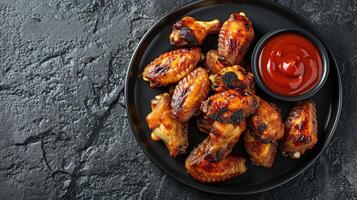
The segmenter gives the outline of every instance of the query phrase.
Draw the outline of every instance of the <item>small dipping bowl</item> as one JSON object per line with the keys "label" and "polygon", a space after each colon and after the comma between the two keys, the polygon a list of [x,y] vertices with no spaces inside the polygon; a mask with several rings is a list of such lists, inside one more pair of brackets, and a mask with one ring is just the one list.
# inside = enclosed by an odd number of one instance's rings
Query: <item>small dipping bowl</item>
{"label": "small dipping bowl", "polygon": [[280,29],[266,34],[259,40],[253,51],[251,63],[253,73],[258,86],[269,95],[277,99],[288,101],[298,101],[306,99],[312,96],[319,91],[327,80],[329,69],[329,61],[327,52],[322,43],[317,37],[303,30],[297,29]]}

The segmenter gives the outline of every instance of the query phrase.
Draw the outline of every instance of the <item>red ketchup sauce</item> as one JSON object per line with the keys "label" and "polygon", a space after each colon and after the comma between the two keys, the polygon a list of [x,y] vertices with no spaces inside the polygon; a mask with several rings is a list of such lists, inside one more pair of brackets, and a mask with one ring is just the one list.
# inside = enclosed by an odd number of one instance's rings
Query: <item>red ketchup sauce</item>
{"label": "red ketchup sauce", "polygon": [[264,45],[260,54],[259,61],[259,71],[262,82],[274,93],[285,96],[296,96],[304,94],[316,86],[322,77],[323,69],[323,63],[319,52],[316,46],[309,40],[303,36],[295,33],[281,33],[269,39]]}

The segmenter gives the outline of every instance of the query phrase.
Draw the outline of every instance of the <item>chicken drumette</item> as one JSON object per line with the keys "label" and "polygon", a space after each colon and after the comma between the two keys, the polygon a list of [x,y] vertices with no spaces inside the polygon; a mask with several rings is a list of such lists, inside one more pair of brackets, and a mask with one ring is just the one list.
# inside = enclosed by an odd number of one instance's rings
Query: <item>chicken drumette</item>
{"label": "chicken drumette", "polygon": [[186,77],[179,81],[177,85],[174,90],[171,103],[171,108],[172,112],[180,121],[185,122],[189,120],[198,110],[202,101],[206,99],[210,88],[210,82],[208,76],[208,74],[205,69],[199,67],[189,73]]}
{"label": "chicken drumette", "polygon": [[156,141],[161,139],[165,144],[169,151],[171,157],[175,157],[180,154],[185,153],[188,146],[188,137],[187,124],[181,122],[175,118],[170,109],[170,103],[171,99],[169,93],[165,93],[155,97],[151,102],[152,111],[146,118],[147,123],[150,129],[153,130],[151,134],[151,138]]}
{"label": "chicken drumette", "polygon": [[304,101],[298,103],[294,106],[287,119],[286,124],[286,131],[281,144],[280,148],[284,156],[289,156],[294,159],[298,159],[307,149],[311,149],[317,142],[318,138],[317,137],[317,120],[316,107],[314,101]]}
{"label": "chicken drumette", "polygon": [[221,25],[220,21],[216,19],[211,21],[199,21],[192,17],[186,16],[181,19],[181,20],[176,22],[173,26],[173,29],[171,34],[170,35],[170,41],[171,45],[176,47],[187,46],[196,46],[201,45],[203,41],[206,37],[208,34],[217,33],[218,33],[221,27]]}
{"label": "chicken drumette", "polygon": [[255,92],[255,86],[254,77],[252,73],[248,72],[242,67],[238,65],[234,65],[234,66],[227,67],[222,69],[222,70],[217,73],[210,76],[210,79],[212,83],[212,88],[217,92],[221,92],[226,90],[233,89],[247,90],[253,93]]}
{"label": "chicken drumette", "polygon": [[245,14],[241,12],[242,13],[235,13],[231,14],[229,20],[225,21],[221,29],[219,34],[218,49],[218,53],[223,59],[226,65],[235,65],[240,63],[244,57],[248,49],[254,38],[254,32],[252,22],[247,18]]}
{"label": "chicken drumette", "polygon": [[154,59],[151,63],[146,66],[143,72],[143,79],[150,82],[150,86],[153,87],[165,86],[179,81],[195,68],[201,57],[201,52],[200,48],[183,48],[167,52]]}

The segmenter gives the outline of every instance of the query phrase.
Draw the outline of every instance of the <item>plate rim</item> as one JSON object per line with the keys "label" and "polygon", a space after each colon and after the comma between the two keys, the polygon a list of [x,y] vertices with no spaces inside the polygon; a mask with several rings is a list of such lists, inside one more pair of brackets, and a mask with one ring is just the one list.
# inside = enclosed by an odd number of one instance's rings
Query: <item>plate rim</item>
{"label": "plate rim", "polygon": [[[139,49],[151,32],[166,20],[173,14],[190,7],[210,1],[215,3],[209,4],[211,5],[229,3],[233,2],[229,0],[202,0],[194,1],[194,0],[174,9],[166,14],[154,23],[144,34],[135,48],[131,56],[127,69],[125,77],[125,84],[124,95],[125,107],[128,121],[131,131],[140,147],[146,156],[163,172],[174,180],[180,183],[191,187],[199,191],[203,191],[209,193],[223,195],[246,195],[259,193],[274,189],[292,180],[303,173],[308,168],[318,159],[325,150],[327,146],[330,142],[336,130],[339,121],[342,108],[343,97],[342,84],[339,67],[339,65],[330,47],[326,43],[326,42],[321,36],[321,35],[310,22],[292,9],[286,6],[273,1],[265,0],[258,0],[260,1],[287,11],[306,24],[322,42],[335,66],[338,85],[338,98],[337,111],[335,119],[330,130],[328,132],[328,136],[320,151],[304,166],[301,169],[297,170],[295,174],[267,187],[250,191],[226,192],[202,188],[198,186],[185,181],[178,177],[162,166],[160,162],[155,161],[153,157],[148,152],[141,141],[136,130],[132,120],[130,116],[128,98],[128,92],[129,76],[130,72],[133,67],[134,58],[138,55]],[[205,6],[199,6],[199,8],[203,8]],[[240,3],[239,1],[234,3]]]}

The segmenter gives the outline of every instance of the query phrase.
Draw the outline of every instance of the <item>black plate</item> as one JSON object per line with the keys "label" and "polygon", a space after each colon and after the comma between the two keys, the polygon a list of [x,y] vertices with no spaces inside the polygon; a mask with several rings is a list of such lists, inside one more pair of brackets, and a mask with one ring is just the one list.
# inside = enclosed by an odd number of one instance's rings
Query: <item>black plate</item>
{"label": "black plate", "polygon": [[[247,194],[259,192],[271,189],[292,179],[305,170],[319,156],[330,140],[336,127],[342,106],[342,87],[338,67],[330,49],[324,44],[327,48],[330,60],[330,70],[328,80],[323,88],[311,98],[317,103],[318,117],[318,142],[316,146],[305,154],[298,161],[283,157],[278,153],[272,169],[266,169],[254,166],[247,160],[248,171],[243,175],[221,183],[213,184],[204,184],[194,181],[185,171],[184,162],[188,154],[182,155],[175,159],[171,158],[162,142],[155,142],[150,139],[150,131],[146,124],[145,117],[150,111],[150,101],[154,96],[168,90],[164,88],[152,89],[141,77],[142,69],[157,56],[170,49],[169,38],[172,24],[184,16],[189,15],[201,20],[209,20],[217,18],[224,22],[232,12],[244,11],[253,22],[256,35],[255,43],[263,34],[276,29],[285,28],[300,28],[318,36],[309,23],[289,9],[273,2],[260,0],[249,1],[239,0],[230,1],[214,0],[208,0],[191,3],[167,15],[157,22],[143,37],[133,55],[128,69],[125,92],[128,116],[132,130],[139,144],[147,156],[166,173],[178,181],[197,189],[209,192],[223,194]],[[197,130],[195,124],[191,122],[189,128],[189,139],[190,143],[189,152],[204,139],[205,135]],[[285,102],[273,99],[258,89],[257,93],[262,97],[282,107],[283,116],[285,119],[292,105],[292,102]],[[209,36],[201,47],[204,52],[217,48],[217,36]],[[243,149],[240,141],[235,147],[234,153],[242,155],[248,158]],[[249,52],[247,60],[249,59],[251,52]]]}

